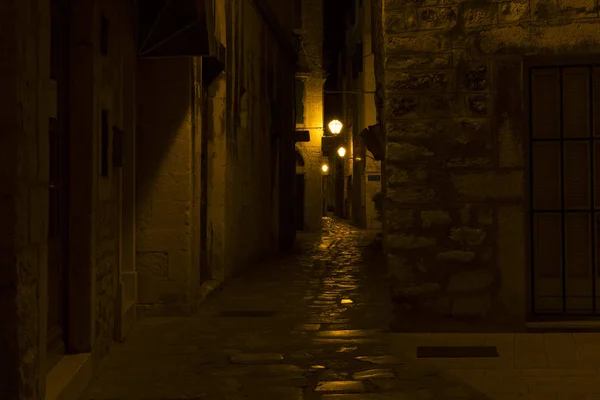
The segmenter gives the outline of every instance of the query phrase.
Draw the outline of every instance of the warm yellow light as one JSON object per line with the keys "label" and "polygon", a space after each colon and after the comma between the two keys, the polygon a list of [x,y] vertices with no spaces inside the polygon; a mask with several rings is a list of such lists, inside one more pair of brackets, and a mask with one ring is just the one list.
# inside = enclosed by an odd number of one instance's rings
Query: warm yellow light
{"label": "warm yellow light", "polygon": [[355,159],[356,161],[360,161],[363,159],[360,157],[356,157]]}
{"label": "warm yellow light", "polygon": [[327,164],[323,164],[321,168],[323,172],[327,172],[328,170],[328,166]]}
{"label": "warm yellow light", "polygon": [[343,125],[339,120],[335,119],[336,120],[332,120],[328,125],[329,128],[332,134],[339,134],[342,129]]}
{"label": "warm yellow light", "polygon": [[344,147],[340,147],[337,151],[337,152],[340,157],[344,157],[346,153],[346,149]]}

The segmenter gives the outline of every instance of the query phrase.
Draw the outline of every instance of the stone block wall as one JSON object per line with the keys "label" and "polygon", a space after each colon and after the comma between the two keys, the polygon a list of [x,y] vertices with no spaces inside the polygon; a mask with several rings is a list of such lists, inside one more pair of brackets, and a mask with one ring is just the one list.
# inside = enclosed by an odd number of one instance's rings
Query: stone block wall
{"label": "stone block wall", "polygon": [[0,85],[3,89],[0,97],[0,219],[0,316],[0,392],[5,400],[44,398],[43,369],[45,358],[45,333],[46,329],[45,308],[45,290],[47,249],[48,169],[48,106],[44,95],[49,87],[48,71],[50,67],[48,31],[50,23],[49,2],[41,0],[7,1],[0,3],[0,46],[3,50],[0,62]]}
{"label": "stone block wall", "polygon": [[526,160],[522,146],[528,133],[524,127],[522,74],[524,56],[535,54],[561,54],[592,53],[600,51],[600,23],[597,3],[591,0],[575,3],[568,1],[499,1],[374,0],[373,30],[376,56],[377,96],[379,119],[386,133],[387,149],[384,183],[386,189],[385,234],[393,297],[396,307],[394,327],[401,330],[457,330],[522,329],[526,318],[528,290],[525,283],[530,263],[526,259]]}
{"label": "stone block wall", "polygon": [[191,60],[186,58],[137,60],[137,151],[137,195],[136,223],[137,232],[138,309],[145,314],[163,313],[169,310],[176,313],[187,306],[186,287],[191,269],[192,251],[192,224],[197,222],[191,220],[192,192],[192,112],[191,108],[192,80]]}
{"label": "stone block wall", "polygon": [[113,151],[115,147],[114,138],[114,129],[124,130],[125,119],[133,119],[133,115],[127,114],[123,104],[124,70],[135,68],[135,65],[126,65],[124,60],[133,61],[131,55],[124,52],[133,50],[130,44],[134,39],[129,26],[134,6],[129,2],[97,2],[94,15],[94,31],[99,32],[102,18],[106,20],[108,28],[107,53],[102,54],[98,40],[94,50],[95,66],[95,117],[97,121],[95,125],[99,154],[103,151],[101,147],[102,111],[107,114],[108,140],[107,152],[108,170],[105,177],[100,170],[98,174],[95,235],[96,260],[95,277],[95,335],[94,352],[99,359],[107,353],[115,335],[115,324],[120,266],[121,224],[121,220],[122,168],[114,164]]}
{"label": "stone block wall", "polygon": [[321,229],[322,213],[322,172],[321,168],[323,161],[321,142],[324,131],[324,116],[323,91],[324,79],[322,53],[323,31],[323,19],[313,17],[323,15],[323,0],[302,0],[302,18],[300,62],[308,71],[299,76],[304,82],[304,124],[295,126],[299,130],[308,130],[310,134],[310,141],[297,143],[298,148],[305,162],[304,170],[305,174],[304,227],[305,231],[317,231]]}
{"label": "stone block wall", "polygon": [[[286,62],[286,54],[281,50],[279,41],[273,34],[254,6],[247,2],[239,2],[240,18],[237,34],[228,44],[233,55],[231,65],[232,74],[227,81],[230,105],[227,111],[231,128],[226,135],[227,144],[225,217],[226,237],[226,275],[250,265],[278,250],[278,240],[273,240],[273,236],[282,235],[280,219],[292,217],[292,209],[285,210],[286,205],[291,203],[291,190],[286,187],[293,183],[293,146],[288,136],[279,133],[293,130],[293,64]],[[286,13],[275,7],[272,11],[279,24],[284,25],[287,17]],[[281,197],[281,193],[290,193],[290,198]]]}
{"label": "stone block wall", "polygon": [[[363,71],[360,75],[360,82],[363,92],[360,96],[361,106],[359,116],[359,122],[360,130],[377,123],[377,119],[375,103],[375,87],[376,89],[374,62],[371,22],[371,0],[363,0],[361,8],[362,15],[361,15],[363,67]],[[381,181],[368,181],[369,175],[381,175],[381,162],[373,159],[373,155],[367,150],[365,150],[367,156],[364,162],[364,170],[365,174],[363,178],[365,182],[364,198],[362,199],[365,209],[366,228],[371,229],[381,229],[381,222],[378,218],[378,214],[372,197],[381,191]]]}

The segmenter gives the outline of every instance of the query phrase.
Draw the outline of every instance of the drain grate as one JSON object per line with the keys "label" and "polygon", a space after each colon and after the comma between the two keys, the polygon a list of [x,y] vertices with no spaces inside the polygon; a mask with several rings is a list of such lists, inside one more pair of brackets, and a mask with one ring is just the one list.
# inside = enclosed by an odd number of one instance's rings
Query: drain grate
{"label": "drain grate", "polygon": [[225,310],[220,312],[215,316],[219,317],[242,318],[262,318],[273,317],[278,311],[266,310]]}
{"label": "drain grate", "polygon": [[419,346],[417,349],[417,358],[483,358],[498,357],[497,347],[493,346]]}

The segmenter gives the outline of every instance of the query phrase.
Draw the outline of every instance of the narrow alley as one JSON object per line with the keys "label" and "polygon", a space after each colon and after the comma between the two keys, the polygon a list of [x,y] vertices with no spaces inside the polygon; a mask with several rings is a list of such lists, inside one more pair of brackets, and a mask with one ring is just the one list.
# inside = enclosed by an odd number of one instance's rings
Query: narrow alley
{"label": "narrow alley", "polygon": [[0,372],[0,400],[304,399],[373,400],[600,400],[600,0],[487,1],[360,0],[0,0]]}
{"label": "narrow alley", "polygon": [[141,321],[123,344],[115,344],[103,363],[85,398],[90,399],[318,399],[481,399],[485,398],[430,369],[390,355],[386,335],[390,312],[386,274],[373,231],[359,230],[339,220],[324,218],[323,233],[300,234],[295,252],[286,258],[273,260],[247,274],[234,279],[205,303],[197,315],[179,318],[150,318]]}

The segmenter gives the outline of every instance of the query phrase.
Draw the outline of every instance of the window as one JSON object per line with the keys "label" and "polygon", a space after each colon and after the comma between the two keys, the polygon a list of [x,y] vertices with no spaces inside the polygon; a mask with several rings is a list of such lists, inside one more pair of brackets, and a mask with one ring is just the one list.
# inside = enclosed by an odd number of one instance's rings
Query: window
{"label": "window", "polygon": [[296,124],[304,124],[304,81],[297,78],[295,82],[296,106]]}
{"label": "window", "polygon": [[529,114],[529,155],[530,231],[532,291],[532,310],[535,314],[554,315],[599,315],[600,303],[597,293],[598,261],[600,250],[598,244],[598,228],[600,224],[600,182],[598,178],[600,146],[600,130],[597,125],[600,115],[600,105],[597,89],[600,78],[600,69],[594,66],[592,60],[586,63],[583,59],[581,64],[560,66],[537,65],[528,70]]}

